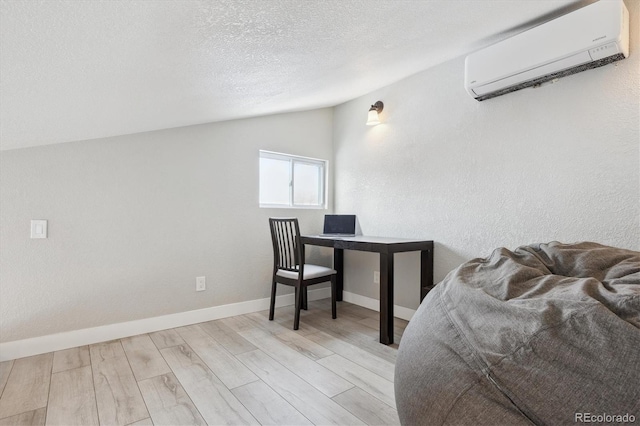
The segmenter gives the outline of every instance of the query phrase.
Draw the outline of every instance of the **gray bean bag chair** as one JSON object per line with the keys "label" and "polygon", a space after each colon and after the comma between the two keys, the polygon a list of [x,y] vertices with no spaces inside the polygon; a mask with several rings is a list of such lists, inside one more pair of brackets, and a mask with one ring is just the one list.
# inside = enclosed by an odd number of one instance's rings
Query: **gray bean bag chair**
{"label": "gray bean bag chair", "polygon": [[551,243],[520,247],[513,252],[503,248],[495,250],[489,258],[469,261],[453,271],[429,293],[406,328],[399,347],[395,373],[395,394],[400,421],[406,425],[509,425],[530,424],[551,425],[593,423],[640,423],[640,252],[609,247],[593,243],[567,244]]}

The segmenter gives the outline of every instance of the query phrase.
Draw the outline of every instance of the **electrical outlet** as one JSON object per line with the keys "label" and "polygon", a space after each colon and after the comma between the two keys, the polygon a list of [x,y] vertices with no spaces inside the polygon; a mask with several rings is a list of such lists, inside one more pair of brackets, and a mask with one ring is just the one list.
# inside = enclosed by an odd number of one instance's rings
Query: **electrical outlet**
{"label": "electrical outlet", "polygon": [[205,291],[206,289],[206,278],[203,276],[199,277],[196,277],[196,291]]}
{"label": "electrical outlet", "polygon": [[380,284],[380,272],[378,271],[374,271],[374,275],[373,278],[374,284]]}

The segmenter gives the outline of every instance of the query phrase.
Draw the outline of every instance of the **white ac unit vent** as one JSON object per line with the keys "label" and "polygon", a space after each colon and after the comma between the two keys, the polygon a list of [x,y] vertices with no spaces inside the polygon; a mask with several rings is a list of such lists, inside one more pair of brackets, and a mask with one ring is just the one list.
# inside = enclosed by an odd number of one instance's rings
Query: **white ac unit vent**
{"label": "white ac unit vent", "polygon": [[592,4],[468,55],[465,60],[465,87],[469,94],[479,101],[488,99],[561,77],[601,66],[626,58],[629,54],[629,14],[622,0],[601,0]]}

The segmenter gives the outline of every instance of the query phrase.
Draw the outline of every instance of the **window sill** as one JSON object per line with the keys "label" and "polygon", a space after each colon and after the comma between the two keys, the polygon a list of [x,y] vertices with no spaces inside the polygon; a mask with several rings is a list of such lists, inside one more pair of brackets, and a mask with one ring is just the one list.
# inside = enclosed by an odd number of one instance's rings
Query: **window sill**
{"label": "window sill", "polygon": [[282,205],[260,204],[259,206],[260,208],[275,209],[288,209],[315,210],[325,210],[328,208],[327,207],[323,205],[319,206],[296,206]]}

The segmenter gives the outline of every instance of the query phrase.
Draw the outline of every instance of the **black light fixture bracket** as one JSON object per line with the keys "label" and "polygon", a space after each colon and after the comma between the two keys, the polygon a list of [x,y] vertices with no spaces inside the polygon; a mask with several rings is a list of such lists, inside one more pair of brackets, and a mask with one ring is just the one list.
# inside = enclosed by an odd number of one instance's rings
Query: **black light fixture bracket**
{"label": "black light fixture bracket", "polygon": [[379,101],[378,100],[375,104],[371,105],[371,107],[369,111],[377,111],[377,113],[380,113],[382,111],[384,106],[383,102]]}

